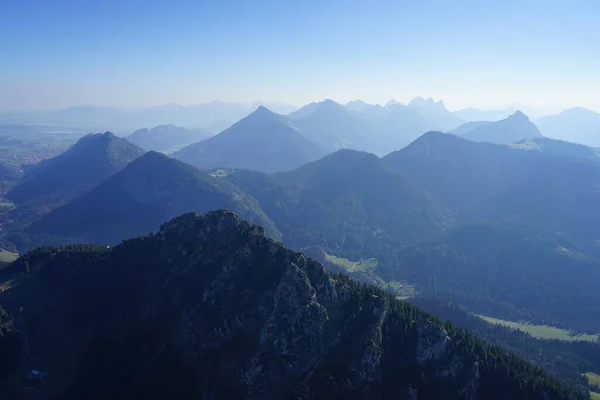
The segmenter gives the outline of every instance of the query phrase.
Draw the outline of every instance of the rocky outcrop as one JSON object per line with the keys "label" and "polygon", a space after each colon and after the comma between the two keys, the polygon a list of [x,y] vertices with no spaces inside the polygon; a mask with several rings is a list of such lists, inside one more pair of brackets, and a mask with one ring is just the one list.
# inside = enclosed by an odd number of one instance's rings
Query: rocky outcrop
{"label": "rocky outcrop", "polygon": [[[215,211],[204,215],[186,214],[164,224],[156,234],[125,241],[112,249],[87,247],[37,250],[20,259],[11,270],[24,269],[25,262],[36,266],[17,288],[27,302],[28,310],[22,325],[38,359],[58,383],[48,388],[48,398],[123,399],[127,398],[286,399],[344,398],[349,399],[452,399],[537,398],[545,391],[553,398],[576,398],[575,394],[557,385],[541,371],[495,350],[495,363],[492,368],[489,348],[473,338],[374,287],[359,284],[341,275],[330,276],[319,263],[264,236],[264,229],[247,223],[229,211]],[[521,378],[510,374],[516,371],[533,371]],[[0,386],[0,396],[15,388]],[[37,295],[57,304],[34,301]]]}

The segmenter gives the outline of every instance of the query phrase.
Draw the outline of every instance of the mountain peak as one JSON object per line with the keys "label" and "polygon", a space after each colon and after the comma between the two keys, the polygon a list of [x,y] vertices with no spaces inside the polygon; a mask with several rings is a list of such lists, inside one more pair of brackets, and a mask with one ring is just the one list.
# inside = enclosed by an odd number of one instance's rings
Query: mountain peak
{"label": "mountain peak", "polygon": [[59,204],[93,187],[115,173],[120,171],[129,163],[145,153],[142,149],[124,139],[118,137],[109,131],[105,133],[89,134],[83,137],[66,151],[56,157],[41,162],[28,174],[28,178],[19,185],[14,187],[8,195],[18,201],[23,201],[42,196],[60,199]]}
{"label": "mountain peak", "polygon": [[426,99],[420,96],[415,98],[409,103],[409,106],[416,107],[426,107],[445,108],[445,106],[442,100],[436,101],[431,97],[430,97]]}
{"label": "mountain peak", "polygon": [[270,111],[267,107],[263,105],[259,105],[254,112],[255,113],[268,113],[275,114],[271,111]]}
{"label": "mountain peak", "polygon": [[511,115],[506,119],[512,120],[523,121],[529,121],[529,119],[526,114],[519,110],[517,110]]}
{"label": "mountain peak", "polygon": [[173,154],[174,157],[202,169],[222,168],[243,169],[266,172],[277,172],[294,169],[307,162],[312,161],[320,157],[322,153],[318,146],[307,138],[291,124],[287,117],[275,113],[260,105],[255,111],[227,129],[212,137],[185,147]]}
{"label": "mountain peak", "polygon": [[462,133],[462,137],[470,140],[501,144],[511,144],[519,141],[523,139],[531,139],[543,136],[539,130],[522,111],[517,111],[505,119],[498,121],[486,123],[469,124],[474,128]]}
{"label": "mountain peak", "polygon": [[217,234],[224,234],[230,237],[238,236],[241,234],[256,234],[264,237],[264,230],[261,226],[250,224],[235,213],[225,209],[216,209],[203,214],[195,212],[189,212],[173,219],[163,224],[160,228],[159,233],[164,235],[177,234],[183,231],[188,231],[191,227],[199,237],[213,237]]}
{"label": "mountain peak", "polygon": [[344,106],[330,99],[325,99],[325,100],[321,102],[319,107],[319,111],[324,110],[345,110]]}
{"label": "mountain peak", "polygon": [[271,119],[275,120],[276,119],[281,120],[282,116],[278,114],[273,112],[266,107],[261,105],[256,108],[256,110],[238,122],[238,123],[247,120],[260,120]]}

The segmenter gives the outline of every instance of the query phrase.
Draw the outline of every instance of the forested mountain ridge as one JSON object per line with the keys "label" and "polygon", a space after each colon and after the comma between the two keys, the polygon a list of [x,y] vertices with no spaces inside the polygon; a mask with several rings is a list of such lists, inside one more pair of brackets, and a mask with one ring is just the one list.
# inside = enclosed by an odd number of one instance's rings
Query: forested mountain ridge
{"label": "forested mountain ridge", "polygon": [[306,249],[314,246],[331,250],[344,249],[348,255],[359,258],[372,257],[385,257],[392,247],[400,247],[438,231],[444,227],[450,217],[445,208],[429,196],[423,190],[387,168],[380,158],[372,154],[353,150],[340,150],[315,162],[304,165],[294,171],[270,175],[236,170],[225,178],[255,197],[264,211],[270,216],[283,234],[285,243],[297,249]]}
{"label": "forested mountain ridge", "polygon": [[32,234],[49,234],[56,237],[73,238],[69,241],[100,244],[114,244],[126,238],[139,235],[157,228],[162,222],[182,213],[191,211],[204,212],[225,207],[234,210],[253,222],[263,225],[270,236],[277,238],[281,235],[271,220],[260,208],[254,199],[242,191],[223,185],[222,181],[191,166],[156,152],[149,152],[127,166],[123,171],[114,175],[89,192],[84,194],[68,204],[55,210],[30,226],[26,231]]}
{"label": "forested mountain ridge", "polygon": [[415,297],[410,299],[411,303],[427,312],[432,314],[443,320],[448,320],[458,327],[467,329],[474,335],[493,345],[497,345],[518,355],[523,358],[536,364],[562,381],[584,392],[589,391],[589,385],[584,373],[591,373],[600,374],[600,344],[596,342],[577,340],[544,339],[536,338],[525,332],[485,321],[483,318],[473,314],[463,307],[450,301],[432,298]]}
{"label": "forested mountain ridge", "polygon": [[[399,301],[378,288],[358,284],[341,275],[329,276],[320,264],[265,237],[261,228],[247,223],[228,211],[215,211],[202,216],[189,213],[164,224],[157,233],[123,242],[114,248],[83,246],[38,249],[24,256],[1,273],[4,281],[10,280],[1,302],[18,326],[0,338],[0,347],[6,340],[27,341],[30,357],[17,351],[2,359],[1,394],[16,394],[27,384],[51,399],[80,398],[92,399],[229,397],[234,398],[340,398],[499,399],[583,399],[587,397],[563,387],[539,369],[496,347],[487,346],[464,331],[443,323],[411,305]],[[23,377],[32,367],[49,373],[44,384]]]}
{"label": "forested mountain ridge", "polygon": [[23,180],[7,194],[7,197],[17,202],[23,202],[38,198],[43,196],[45,202],[54,202],[61,204],[95,186],[108,177],[121,170],[132,161],[145,153],[142,149],[108,132],[102,134],[90,134],[83,137],[68,150],[56,157],[41,162],[25,176]]}
{"label": "forested mountain ridge", "polygon": [[376,282],[413,287],[414,291],[449,298],[479,312],[507,319],[523,319],[593,333],[600,331],[598,310],[591,306],[599,299],[594,284],[599,280],[597,237],[597,224],[586,223],[598,219],[595,205],[600,199],[594,188],[600,184],[600,163],[588,157],[574,157],[571,144],[542,139],[550,149],[534,151],[512,146],[473,142],[449,134],[429,132],[406,148],[380,159],[367,153],[343,150],[291,172],[273,175],[236,171],[224,178],[251,194],[282,232],[284,243],[324,260],[331,256],[342,257],[337,262],[352,275]]}

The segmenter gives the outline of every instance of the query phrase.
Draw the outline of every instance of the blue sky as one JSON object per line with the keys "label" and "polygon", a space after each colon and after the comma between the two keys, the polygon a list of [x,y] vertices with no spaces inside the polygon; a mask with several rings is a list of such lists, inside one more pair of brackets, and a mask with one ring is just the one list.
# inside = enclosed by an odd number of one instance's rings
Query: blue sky
{"label": "blue sky", "polygon": [[393,98],[405,102],[418,95],[441,98],[452,108],[471,106],[489,107],[518,102],[535,106],[551,104],[578,105],[600,108],[600,30],[597,23],[600,2],[594,1],[350,1],[324,0],[240,1],[210,1],[18,0],[4,2],[0,14],[0,109],[53,109],[79,104],[122,106],[144,106],[170,103],[191,104],[214,100],[251,102],[279,100],[298,105],[328,97],[341,102],[358,98],[381,103]]}

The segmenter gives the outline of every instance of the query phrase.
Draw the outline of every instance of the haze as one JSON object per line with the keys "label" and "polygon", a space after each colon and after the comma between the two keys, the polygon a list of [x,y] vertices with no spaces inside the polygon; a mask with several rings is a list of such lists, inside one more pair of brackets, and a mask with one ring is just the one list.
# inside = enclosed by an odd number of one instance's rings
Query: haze
{"label": "haze", "polygon": [[535,107],[552,105],[600,108],[597,92],[600,86],[597,17],[600,7],[597,2],[518,1],[488,2],[473,1],[379,2],[330,1],[280,2],[271,1],[215,2],[181,2],[59,1],[34,0],[6,2],[0,15],[0,45],[3,55],[0,70],[0,110],[56,109],[83,104],[110,106],[147,106],[171,103],[187,105],[219,100],[239,102],[280,101],[298,106],[329,97],[341,103],[356,99],[382,104],[393,98],[406,103],[418,95],[443,99],[450,110],[468,107],[493,108],[516,102]]}

